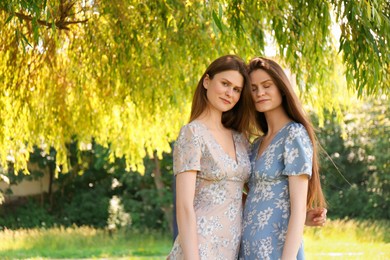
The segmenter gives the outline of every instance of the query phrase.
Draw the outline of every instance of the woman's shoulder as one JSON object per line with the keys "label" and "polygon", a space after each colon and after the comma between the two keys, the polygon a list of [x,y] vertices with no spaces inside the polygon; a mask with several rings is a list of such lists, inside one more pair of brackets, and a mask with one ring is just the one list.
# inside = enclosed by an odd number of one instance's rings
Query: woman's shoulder
{"label": "woman's shoulder", "polygon": [[205,127],[202,123],[196,120],[192,121],[186,124],[181,127],[181,131],[189,131],[187,130],[194,131],[199,131],[200,129],[204,129]]}
{"label": "woman's shoulder", "polygon": [[197,121],[192,121],[182,126],[180,130],[179,137],[179,138],[182,137],[186,136],[187,138],[191,136],[193,137],[191,138],[197,138],[204,135],[204,131],[208,129],[201,123]]}
{"label": "woman's shoulder", "polygon": [[310,142],[310,137],[308,133],[308,132],[303,124],[296,122],[292,122],[288,125],[287,129],[286,140],[287,143],[297,142],[302,142],[307,143],[305,142]]}
{"label": "woman's shoulder", "polygon": [[286,127],[293,129],[305,128],[304,127],[304,125],[298,122],[292,121],[288,123],[287,122],[288,126]]}
{"label": "woman's shoulder", "polygon": [[302,134],[307,135],[307,131],[304,125],[298,122],[293,121],[287,124],[289,125],[285,128],[288,130],[289,135],[294,135],[298,134],[300,135]]}

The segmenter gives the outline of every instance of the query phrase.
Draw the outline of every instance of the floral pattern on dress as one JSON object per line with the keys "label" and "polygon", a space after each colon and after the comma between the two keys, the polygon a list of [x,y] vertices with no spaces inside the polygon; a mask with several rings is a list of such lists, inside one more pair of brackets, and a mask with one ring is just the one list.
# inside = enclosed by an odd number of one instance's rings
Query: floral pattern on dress
{"label": "floral pattern on dress", "polygon": [[[250,163],[248,155],[249,144],[243,135],[237,132],[233,132],[233,139],[236,151],[236,160],[230,157],[222,148],[204,124],[198,121],[194,121],[184,126],[183,126],[174,147],[173,155],[174,159],[173,164],[173,170],[175,175],[180,174],[186,174],[182,172],[193,170],[197,171],[194,204],[195,211],[197,218],[197,228],[200,259],[204,260],[215,259],[226,260],[237,259],[238,255],[242,232],[242,214],[243,210],[242,201],[242,192],[244,183],[248,182],[250,171]],[[183,253],[180,244],[180,234],[179,234],[167,259],[184,259]]]}
{"label": "floral pattern on dress", "polygon": [[[280,259],[282,254],[290,215],[290,203],[288,185],[288,176],[305,174],[310,177],[312,172],[312,144],[306,130],[302,124],[291,122],[283,127],[277,134],[259,158],[257,157],[258,151],[262,138],[256,139],[251,148],[250,157],[252,169],[248,185],[249,189],[244,211],[243,228],[243,234],[240,248],[239,259]],[[303,246],[301,246],[296,259],[304,259]]]}

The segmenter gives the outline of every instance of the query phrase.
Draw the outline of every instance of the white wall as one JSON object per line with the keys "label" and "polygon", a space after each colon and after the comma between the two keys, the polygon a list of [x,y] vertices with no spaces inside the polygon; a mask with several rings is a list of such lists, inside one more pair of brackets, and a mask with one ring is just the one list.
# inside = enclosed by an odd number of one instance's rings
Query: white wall
{"label": "white wall", "polygon": [[36,180],[24,180],[16,185],[10,185],[4,181],[0,180],[0,190],[5,191],[8,187],[13,191],[12,195],[8,195],[4,194],[5,201],[11,200],[15,198],[33,195],[38,195],[49,191],[49,183],[50,177],[48,169],[41,169],[35,164],[30,164],[28,165],[30,172],[33,170],[38,170],[43,172],[44,176]]}

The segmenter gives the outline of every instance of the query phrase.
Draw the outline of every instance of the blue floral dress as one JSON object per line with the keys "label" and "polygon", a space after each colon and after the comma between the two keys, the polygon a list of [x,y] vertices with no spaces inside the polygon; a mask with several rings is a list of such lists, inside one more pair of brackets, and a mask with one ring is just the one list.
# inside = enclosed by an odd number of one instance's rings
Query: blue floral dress
{"label": "blue floral dress", "polygon": [[[239,259],[254,259],[273,260],[280,259],[282,254],[290,215],[290,204],[288,184],[288,176],[306,174],[311,178],[312,168],[312,154],[313,156],[312,144],[306,130],[302,124],[291,122],[285,125],[276,135],[260,157],[257,158],[259,147],[263,138],[258,139],[253,143],[250,156],[252,167],[252,171],[248,185],[249,189],[244,211],[243,230],[243,235],[240,248]],[[303,245],[301,245],[296,259],[304,259]]]}
{"label": "blue floral dress", "polygon": [[[197,121],[193,121],[182,128],[175,144],[173,156],[174,157],[173,170],[175,175],[188,171],[193,170],[197,171],[194,205],[197,222],[198,243],[200,258],[203,260],[230,260],[238,258],[239,249],[242,230],[242,214],[243,210],[242,197],[243,185],[248,181],[250,173],[250,163],[248,155],[249,144],[243,135],[237,132],[233,132],[233,137],[236,153],[236,160],[232,158],[228,155],[214,138],[212,134],[204,124]],[[184,259],[179,234],[167,259]]]}

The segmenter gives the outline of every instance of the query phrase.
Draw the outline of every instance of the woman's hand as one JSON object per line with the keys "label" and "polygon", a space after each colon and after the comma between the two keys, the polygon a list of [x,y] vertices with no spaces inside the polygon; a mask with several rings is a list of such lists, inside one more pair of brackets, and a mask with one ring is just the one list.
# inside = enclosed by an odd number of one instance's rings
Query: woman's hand
{"label": "woman's hand", "polygon": [[322,208],[316,208],[314,209],[310,209],[306,214],[306,218],[305,225],[308,226],[324,226],[326,222],[327,210],[328,209]]}

